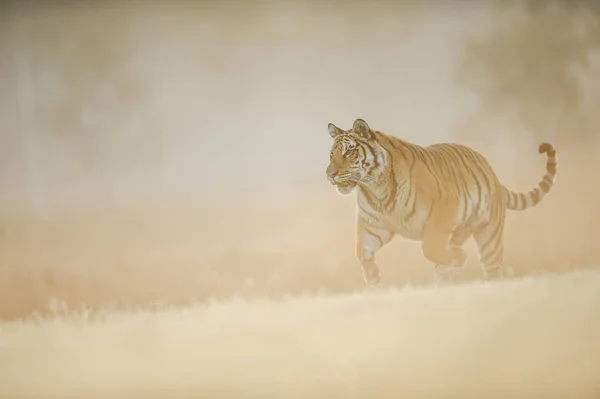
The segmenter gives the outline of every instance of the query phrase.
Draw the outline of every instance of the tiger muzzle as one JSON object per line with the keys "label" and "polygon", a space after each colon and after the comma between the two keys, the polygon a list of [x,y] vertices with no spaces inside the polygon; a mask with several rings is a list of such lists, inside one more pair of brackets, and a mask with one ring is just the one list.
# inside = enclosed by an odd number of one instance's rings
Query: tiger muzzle
{"label": "tiger muzzle", "polygon": [[331,171],[330,172],[329,167],[326,172],[327,178],[329,182],[333,185],[334,185],[337,183],[336,178],[338,174],[338,172],[336,171]]}

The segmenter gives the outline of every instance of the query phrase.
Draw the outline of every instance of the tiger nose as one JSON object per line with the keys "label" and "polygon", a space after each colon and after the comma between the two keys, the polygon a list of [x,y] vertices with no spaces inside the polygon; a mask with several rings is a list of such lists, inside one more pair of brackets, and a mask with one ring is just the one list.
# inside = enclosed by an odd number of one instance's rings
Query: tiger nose
{"label": "tiger nose", "polygon": [[328,181],[333,185],[335,184],[335,178],[337,175],[338,174],[337,171],[330,171],[328,168],[327,173],[326,171]]}

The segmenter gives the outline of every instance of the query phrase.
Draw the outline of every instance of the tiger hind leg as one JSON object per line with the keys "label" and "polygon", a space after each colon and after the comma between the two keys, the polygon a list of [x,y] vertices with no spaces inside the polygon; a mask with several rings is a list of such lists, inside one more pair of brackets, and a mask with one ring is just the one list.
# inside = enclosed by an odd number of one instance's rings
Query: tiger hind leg
{"label": "tiger hind leg", "polygon": [[[466,255],[464,264],[448,265],[434,264],[434,275],[435,285],[438,286],[444,285],[452,282],[452,278],[451,276],[456,267],[460,267],[466,263]],[[462,247],[465,243],[472,235],[472,231],[469,227],[464,227],[455,230],[452,235],[450,239],[450,248],[460,248],[462,251]]]}
{"label": "tiger hind leg", "polygon": [[503,279],[504,278],[503,257],[504,250],[503,241],[503,234],[504,224],[501,220],[493,223],[487,223],[476,230],[473,235],[478,247],[481,265],[484,274],[484,278],[486,282]]}
{"label": "tiger hind leg", "polygon": [[[424,257],[434,264],[434,275],[437,281],[442,282],[447,279],[451,269],[463,266],[466,262],[466,253],[461,247],[463,241],[462,235],[468,236],[466,231],[458,231],[455,225],[458,209],[457,203],[449,204],[438,203],[433,205],[423,233],[422,248]],[[461,245],[453,245],[451,242],[454,236],[456,243]]]}

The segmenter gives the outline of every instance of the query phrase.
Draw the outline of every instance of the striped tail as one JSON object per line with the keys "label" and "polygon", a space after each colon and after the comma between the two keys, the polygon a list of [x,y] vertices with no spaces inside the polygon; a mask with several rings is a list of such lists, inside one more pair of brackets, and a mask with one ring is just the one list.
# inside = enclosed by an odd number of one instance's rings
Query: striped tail
{"label": "striped tail", "polygon": [[532,207],[538,204],[550,190],[553,184],[557,170],[557,159],[556,152],[552,144],[548,143],[542,143],[539,147],[539,154],[547,153],[546,172],[539,184],[533,189],[526,193],[515,193],[503,186],[503,190],[506,197],[507,208],[510,210],[516,210],[521,211]]}

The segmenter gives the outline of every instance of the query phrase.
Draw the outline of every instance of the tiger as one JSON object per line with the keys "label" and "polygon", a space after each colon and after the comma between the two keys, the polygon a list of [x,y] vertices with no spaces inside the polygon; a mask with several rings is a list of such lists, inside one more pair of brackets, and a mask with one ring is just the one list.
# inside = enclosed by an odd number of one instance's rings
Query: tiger
{"label": "tiger", "polygon": [[343,130],[332,123],[328,123],[328,131],[333,140],[326,172],[327,179],[341,195],[347,195],[357,189],[356,253],[366,286],[378,286],[382,277],[374,255],[397,235],[405,239],[420,242],[423,255],[432,264],[435,285],[449,282],[452,271],[466,264],[467,257],[462,245],[472,236],[476,242],[484,283],[506,278],[503,266],[504,249],[503,238],[506,210],[522,211],[537,205],[553,187],[557,169],[557,157],[555,148],[551,143],[543,142],[539,145],[538,152],[547,155],[546,172],[536,187],[525,193],[515,193],[501,184],[492,166],[482,154],[467,146],[455,143],[439,143],[426,146],[420,146],[371,128],[363,118],[355,120],[350,130]]}

